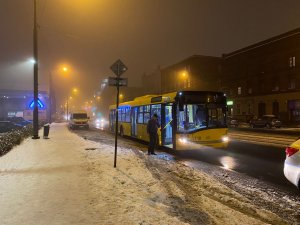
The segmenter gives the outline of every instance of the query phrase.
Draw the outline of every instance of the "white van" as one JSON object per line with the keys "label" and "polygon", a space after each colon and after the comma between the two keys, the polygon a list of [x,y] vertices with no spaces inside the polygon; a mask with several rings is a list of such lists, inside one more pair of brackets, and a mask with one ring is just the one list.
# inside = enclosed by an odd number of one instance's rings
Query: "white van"
{"label": "white van", "polygon": [[79,110],[81,111],[77,111],[71,112],[70,117],[69,126],[71,129],[82,128],[89,129],[89,125],[88,120],[89,122],[89,117],[87,116],[87,112],[83,110]]}

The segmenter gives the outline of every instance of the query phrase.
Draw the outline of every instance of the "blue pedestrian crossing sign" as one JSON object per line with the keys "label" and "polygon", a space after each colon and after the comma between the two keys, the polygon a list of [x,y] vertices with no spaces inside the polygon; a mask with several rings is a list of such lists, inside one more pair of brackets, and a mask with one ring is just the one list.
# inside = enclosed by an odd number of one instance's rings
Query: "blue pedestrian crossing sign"
{"label": "blue pedestrian crossing sign", "polygon": [[[44,108],[45,106],[41,100],[39,98],[38,100],[38,108]],[[34,108],[34,100],[32,100],[29,106],[30,108]]]}

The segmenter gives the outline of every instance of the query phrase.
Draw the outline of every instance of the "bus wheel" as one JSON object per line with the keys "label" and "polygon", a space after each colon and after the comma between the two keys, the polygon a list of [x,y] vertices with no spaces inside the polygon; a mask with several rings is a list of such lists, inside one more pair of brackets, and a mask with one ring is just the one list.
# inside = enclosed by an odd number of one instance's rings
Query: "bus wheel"
{"label": "bus wheel", "polygon": [[124,135],[124,133],[123,126],[120,126],[120,136],[123,137]]}

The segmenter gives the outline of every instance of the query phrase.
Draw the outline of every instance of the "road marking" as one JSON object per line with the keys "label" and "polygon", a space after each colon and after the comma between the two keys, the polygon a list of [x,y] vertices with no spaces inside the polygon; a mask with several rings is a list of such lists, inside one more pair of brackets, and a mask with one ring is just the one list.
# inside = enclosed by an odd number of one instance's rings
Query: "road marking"
{"label": "road marking", "polygon": [[244,142],[258,143],[260,144],[276,146],[282,147],[286,147],[288,146],[296,140],[296,138],[288,137],[282,137],[266,136],[262,136],[246,134],[237,134],[229,133],[229,137],[234,140]]}

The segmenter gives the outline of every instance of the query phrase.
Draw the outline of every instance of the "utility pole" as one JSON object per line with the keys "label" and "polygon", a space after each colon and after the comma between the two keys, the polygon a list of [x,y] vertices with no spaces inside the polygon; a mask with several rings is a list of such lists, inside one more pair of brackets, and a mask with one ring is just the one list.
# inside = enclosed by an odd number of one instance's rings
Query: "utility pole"
{"label": "utility pole", "polygon": [[49,107],[48,105],[49,111],[49,122],[51,125],[52,121],[52,115],[53,107],[52,109],[53,105],[52,107],[53,99],[53,95],[52,80],[52,74],[50,71],[49,76]]}
{"label": "utility pole", "polygon": [[37,25],[37,21],[36,4],[36,0],[33,1],[34,5],[34,21],[33,38],[33,42],[34,62],[34,80],[33,84],[34,90],[33,92],[34,96],[34,100],[33,119],[33,135],[32,139],[37,139],[41,138],[38,135],[39,126],[38,113],[38,42]]}
{"label": "utility pole", "polygon": [[118,65],[117,82],[117,92],[116,105],[116,109],[115,113],[116,117],[115,128],[115,146],[114,163],[114,167],[116,167],[117,161],[117,146],[118,130],[118,114],[119,108],[118,110],[119,106],[119,79],[120,75],[118,74],[120,74],[119,69],[119,65]]}
{"label": "utility pole", "polygon": [[68,116],[69,114],[69,100],[67,98],[67,104],[66,108],[67,120],[68,122],[69,118]]}

